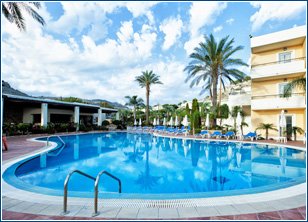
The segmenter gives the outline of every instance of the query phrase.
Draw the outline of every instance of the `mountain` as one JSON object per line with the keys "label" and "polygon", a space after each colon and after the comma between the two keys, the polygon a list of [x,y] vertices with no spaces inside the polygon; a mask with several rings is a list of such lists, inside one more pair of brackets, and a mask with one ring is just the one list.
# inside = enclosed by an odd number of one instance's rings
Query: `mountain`
{"label": "mountain", "polygon": [[[5,94],[16,95],[18,96],[33,97],[28,95],[27,94],[13,88],[9,85],[9,83],[2,80],[2,93]],[[82,99],[83,102],[87,102],[88,104],[92,104],[99,105],[101,101],[102,102],[108,102],[111,106],[115,107],[115,109],[123,108],[125,109],[129,107],[124,106],[119,103],[115,102],[111,102],[107,100],[99,99],[91,99],[93,100]],[[47,99],[55,100],[60,98],[58,97],[52,97],[38,96],[34,98]]]}
{"label": "mountain", "polygon": [[22,92],[11,87],[8,82],[6,82],[2,80],[2,93],[5,94],[15,95],[19,96],[32,97]]}

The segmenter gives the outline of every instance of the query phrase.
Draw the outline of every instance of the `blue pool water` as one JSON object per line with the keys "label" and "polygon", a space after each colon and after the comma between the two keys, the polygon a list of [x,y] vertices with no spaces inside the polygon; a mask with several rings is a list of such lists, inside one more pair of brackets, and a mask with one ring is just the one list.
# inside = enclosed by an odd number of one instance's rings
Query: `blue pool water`
{"label": "blue pool water", "polygon": [[[59,142],[58,148],[29,160],[17,167],[15,174],[20,181],[30,186],[40,187],[57,190],[63,195],[63,187],[66,176],[73,170],[77,169],[95,177],[100,171],[105,170],[119,178],[122,183],[122,193],[171,194],[205,192],[239,190],[260,187],[292,181],[306,176],[306,152],[278,146],[246,143],[209,141],[205,140],[194,140],[157,137],[150,135],[143,135],[123,133],[99,133],[95,134],[88,134],[65,136],[60,136],[66,143],[65,147],[61,146],[59,140],[55,137],[50,140]],[[71,178],[68,187],[69,191],[94,192],[94,182],[75,173]],[[99,191],[118,192],[118,182],[105,175],[100,180]],[[45,137],[39,140],[46,140]]]}

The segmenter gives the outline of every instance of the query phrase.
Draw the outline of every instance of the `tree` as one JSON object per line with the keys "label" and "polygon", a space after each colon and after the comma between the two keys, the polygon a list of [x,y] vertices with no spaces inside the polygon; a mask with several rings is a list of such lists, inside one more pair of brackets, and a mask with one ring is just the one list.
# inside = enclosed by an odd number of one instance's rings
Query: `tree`
{"label": "tree", "polygon": [[100,107],[107,108],[113,108],[115,107],[111,105],[106,101],[102,102],[102,100],[99,105]]}
{"label": "tree", "polygon": [[301,78],[296,78],[294,79],[290,82],[284,87],[283,97],[291,97],[292,95],[292,90],[296,88],[300,89],[306,92],[306,77],[299,77]]}
{"label": "tree", "polygon": [[142,98],[136,98],[139,96],[135,95],[131,97],[129,96],[125,96],[125,98],[129,101],[124,105],[133,106],[134,110],[133,108],[134,115],[134,119],[136,119],[136,107],[139,107],[144,105],[144,102]]}
{"label": "tree", "polygon": [[7,20],[12,23],[15,23],[17,27],[20,31],[26,31],[26,26],[24,16],[22,15],[22,11],[25,11],[30,15],[38,22],[42,25],[44,26],[45,25],[45,21],[44,20],[31,6],[32,5],[38,9],[40,9],[41,5],[39,2],[2,2],[2,13]]}
{"label": "tree", "polygon": [[235,130],[237,126],[236,125],[236,120],[238,112],[240,112],[240,116],[243,118],[245,115],[245,114],[240,106],[234,106],[231,111],[231,115],[234,120],[234,128]]}
{"label": "tree", "polygon": [[216,117],[216,118],[220,118],[220,127],[222,124],[222,119],[228,119],[229,113],[229,108],[227,104],[224,104],[220,106],[219,104],[216,108],[216,111],[215,112],[217,116]]}
{"label": "tree", "polygon": [[192,131],[193,131],[193,134],[200,133],[201,131],[201,118],[199,110],[199,107],[197,99],[193,99],[192,103],[191,118],[191,128],[193,129],[190,131],[192,135]]}
{"label": "tree", "polygon": [[[211,33],[210,37],[204,36],[206,42],[200,42],[198,47],[195,48],[193,53],[189,55],[192,60],[189,65],[185,67],[184,71],[188,71],[188,76],[184,82],[188,82],[191,78],[192,80],[190,86],[198,85],[202,80],[204,83],[200,95],[209,90],[210,95],[212,102],[213,110],[215,110],[217,105],[217,89],[218,79],[221,75],[221,83],[225,89],[225,83],[233,81],[233,79],[244,79],[245,75],[243,72],[235,68],[237,66],[249,66],[240,59],[236,59],[230,58],[233,54],[243,49],[243,46],[238,46],[233,48],[234,39],[228,41],[229,36],[225,37],[217,44],[214,37]],[[211,119],[213,127],[216,127],[216,117]]]}
{"label": "tree", "polygon": [[190,111],[188,103],[186,103],[186,109],[185,107],[186,115],[190,116],[188,115],[190,115]]}
{"label": "tree", "polygon": [[272,123],[260,123],[258,127],[257,126],[256,130],[261,129],[265,130],[266,132],[266,140],[268,140],[268,132],[269,130],[273,130],[278,131],[275,127],[274,129],[274,124]]}
{"label": "tree", "polygon": [[146,109],[146,124],[149,125],[149,101],[150,89],[151,85],[158,84],[164,84],[160,81],[159,80],[159,76],[153,73],[153,71],[148,72],[147,70],[144,72],[142,72],[142,75],[136,77],[135,81],[137,81],[138,82],[140,87],[142,88],[146,88],[146,102],[147,100]]}
{"label": "tree", "polygon": [[294,141],[298,140],[297,139],[297,133],[298,133],[302,134],[306,132],[301,128],[297,126],[293,126],[292,128],[287,129],[287,134],[291,134],[290,138],[291,137],[293,132],[294,136]]}

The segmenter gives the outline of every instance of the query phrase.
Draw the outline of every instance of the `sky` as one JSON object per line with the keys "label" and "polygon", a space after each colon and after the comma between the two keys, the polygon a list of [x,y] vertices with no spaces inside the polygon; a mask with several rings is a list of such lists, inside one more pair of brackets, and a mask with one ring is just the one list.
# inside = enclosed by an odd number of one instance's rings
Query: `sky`
{"label": "sky", "polygon": [[[109,2],[105,1],[91,2],[62,2],[41,2],[41,7],[37,12],[44,18],[46,25],[42,26],[25,13],[27,33],[20,32],[15,25],[10,23],[1,14],[1,30],[2,34],[1,47],[1,79],[7,81],[14,88],[33,96],[79,97],[85,99],[102,99],[123,104],[127,102],[125,96],[137,95],[145,100],[145,89],[140,87],[134,79],[148,69],[158,75],[163,85],[152,85],[150,96],[150,105],[164,104],[168,103],[176,104],[185,100],[189,101],[194,98],[202,99],[209,94],[200,95],[202,84],[192,88],[185,81],[189,73],[183,71],[190,61],[189,56],[204,38],[212,33],[217,41],[229,35],[230,39],[234,38],[234,46],[242,45],[244,49],[234,54],[233,58],[239,58],[250,65],[250,40],[249,35],[258,36],[299,26],[306,25],[306,14],[307,2],[303,1],[222,2],[212,1],[182,2],[159,2],[149,1]],[[249,77],[250,73],[250,67],[237,67]]]}

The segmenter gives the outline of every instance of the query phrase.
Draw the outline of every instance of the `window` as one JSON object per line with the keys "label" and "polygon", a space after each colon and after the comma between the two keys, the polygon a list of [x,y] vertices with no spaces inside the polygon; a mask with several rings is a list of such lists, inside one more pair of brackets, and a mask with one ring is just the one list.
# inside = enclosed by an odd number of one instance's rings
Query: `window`
{"label": "window", "polygon": [[[289,82],[282,82],[284,83],[279,83],[278,86],[278,98],[283,98],[284,89],[288,83]],[[291,96],[293,96],[294,91],[292,88]]]}
{"label": "window", "polygon": [[291,52],[286,52],[288,53],[279,53],[279,64],[286,63],[292,62],[291,61]]}

